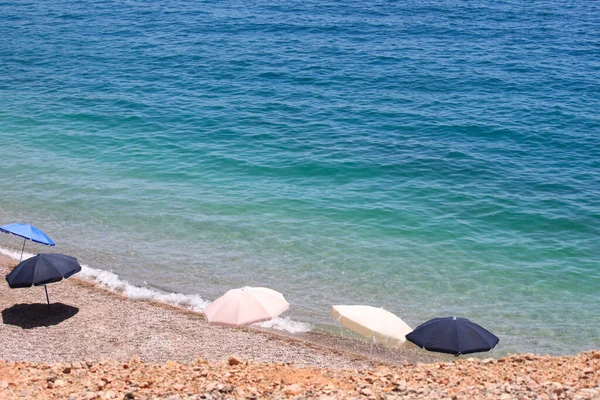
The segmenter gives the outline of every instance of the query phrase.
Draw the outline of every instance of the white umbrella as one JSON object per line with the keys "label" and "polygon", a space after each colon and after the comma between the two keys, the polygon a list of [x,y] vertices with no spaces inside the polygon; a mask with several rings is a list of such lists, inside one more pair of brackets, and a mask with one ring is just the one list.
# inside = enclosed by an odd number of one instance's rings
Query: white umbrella
{"label": "white umbrella", "polygon": [[383,344],[387,346],[400,348],[405,347],[415,347],[406,341],[405,336],[413,330],[401,319],[394,314],[382,308],[362,305],[334,305],[332,308],[332,314],[334,318],[347,328],[360,334],[368,338],[372,338],[374,342]]}
{"label": "white umbrella", "polygon": [[272,289],[261,287],[246,287],[230,290],[206,307],[203,312],[209,322],[217,325],[238,326],[248,326],[255,323],[269,320],[276,317],[289,308],[289,304],[285,299],[282,294]]}

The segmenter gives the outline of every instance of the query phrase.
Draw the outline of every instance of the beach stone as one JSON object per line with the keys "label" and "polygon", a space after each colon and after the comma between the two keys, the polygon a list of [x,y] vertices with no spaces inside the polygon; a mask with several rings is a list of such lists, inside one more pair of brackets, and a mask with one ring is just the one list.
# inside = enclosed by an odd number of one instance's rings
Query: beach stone
{"label": "beach stone", "polygon": [[296,395],[301,393],[303,389],[301,388],[303,387],[298,384],[291,384],[293,385],[286,386],[283,390],[283,392],[287,395]]}
{"label": "beach stone", "polygon": [[229,393],[233,392],[234,388],[233,386],[223,385],[224,384],[221,384],[217,385],[217,390],[222,393]]}
{"label": "beach stone", "polygon": [[371,389],[367,388],[364,388],[360,390],[360,392],[361,394],[367,396],[371,396],[373,395],[373,391]]}
{"label": "beach stone", "polygon": [[551,389],[553,393],[559,394],[563,392],[564,390],[563,385],[557,382],[552,382],[551,385],[552,388]]}
{"label": "beach stone", "polygon": [[577,392],[577,393],[575,397],[576,399],[578,395],[581,399],[590,400],[600,399],[600,393],[596,389],[588,388],[584,388]]}
{"label": "beach stone", "polygon": [[56,379],[53,386],[58,388],[66,386],[66,382],[64,380],[60,379]]}
{"label": "beach stone", "polygon": [[326,393],[332,392],[332,391],[336,390],[336,388],[335,386],[331,384],[327,384],[322,390]]}
{"label": "beach stone", "polygon": [[493,392],[497,391],[498,387],[496,384],[492,383],[486,383],[485,386],[486,391],[489,392]]}
{"label": "beach stone", "polygon": [[407,384],[406,380],[403,379],[403,380],[397,382],[396,385],[396,386],[393,390],[397,392],[405,392],[407,389]]}
{"label": "beach stone", "polygon": [[228,363],[230,366],[239,365],[241,362],[242,361],[238,358],[234,356],[230,356],[228,359]]}

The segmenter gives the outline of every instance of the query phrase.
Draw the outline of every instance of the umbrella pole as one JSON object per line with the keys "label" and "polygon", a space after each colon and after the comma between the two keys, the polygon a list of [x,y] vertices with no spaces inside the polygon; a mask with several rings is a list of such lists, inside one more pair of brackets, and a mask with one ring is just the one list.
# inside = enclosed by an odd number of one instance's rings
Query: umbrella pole
{"label": "umbrella pole", "polygon": [[253,344],[252,333],[250,331],[249,325],[247,328],[251,345],[251,352],[253,362],[254,360],[254,349]]}
{"label": "umbrella pole", "polygon": [[49,301],[48,290],[47,292],[47,287],[48,286],[44,285],[45,293],[47,301],[47,304],[50,305]]}
{"label": "umbrella pole", "polygon": [[23,251],[24,253],[24,248],[26,243],[26,239],[24,239],[24,243],[22,247],[22,250],[19,263],[22,261]]}
{"label": "umbrella pole", "polygon": [[370,351],[370,355],[372,355],[373,349],[373,347],[375,343],[375,337],[373,333],[372,339],[373,339],[371,343]]}

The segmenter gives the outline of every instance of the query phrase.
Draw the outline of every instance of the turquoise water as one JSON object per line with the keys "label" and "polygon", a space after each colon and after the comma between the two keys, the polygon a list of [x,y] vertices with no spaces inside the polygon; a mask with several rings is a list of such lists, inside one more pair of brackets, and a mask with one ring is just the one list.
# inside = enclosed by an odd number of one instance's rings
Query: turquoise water
{"label": "turquoise water", "polygon": [[[292,305],[288,316],[297,321],[336,325],[329,315],[330,304],[367,304],[386,307],[413,326],[437,316],[462,315],[490,329],[502,339],[497,351],[570,354],[600,346],[600,6],[595,2],[540,1],[536,2],[380,1],[226,2],[84,1],[0,2],[0,223],[29,222],[41,228],[58,243],[55,250],[72,254],[91,267],[108,270],[135,285],[214,299],[233,286],[265,285],[283,292]],[[20,250],[21,241],[2,234],[0,246]],[[49,249],[29,244],[27,250],[40,253]]]}

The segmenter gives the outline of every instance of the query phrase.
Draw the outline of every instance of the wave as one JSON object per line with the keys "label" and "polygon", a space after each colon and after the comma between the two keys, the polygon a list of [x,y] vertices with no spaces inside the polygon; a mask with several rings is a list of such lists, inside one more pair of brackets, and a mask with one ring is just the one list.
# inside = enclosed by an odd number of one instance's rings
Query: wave
{"label": "wave", "polygon": [[285,331],[292,333],[299,333],[308,332],[313,329],[313,325],[309,323],[298,321],[293,320],[288,317],[277,317],[267,321],[256,324],[255,325],[265,328],[267,328]]}
{"label": "wave", "polygon": [[[171,305],[200,313],[211,301],[203,298],[199,295],[168,292],[161,291],[153,288],[140,287],[133,285],[122,279],[116,274],[112,272],[87,266],[82,264],[82,269],[77,278],[79,278],[97,285],[112,292],[120,294],[132,300],[144,300],[155,301]],[[311,324],[293,320],[288,317],[278,317],[268,321],[256,324],[254,325],[266,328],[285,331],[292,333],[298,333],[311,331],[313,327]],[[16,260],[21,258],[20,252],[0,247],[0,253]],[[34,254],[28,253],[23,253],[23,260],[34,256]]]}

